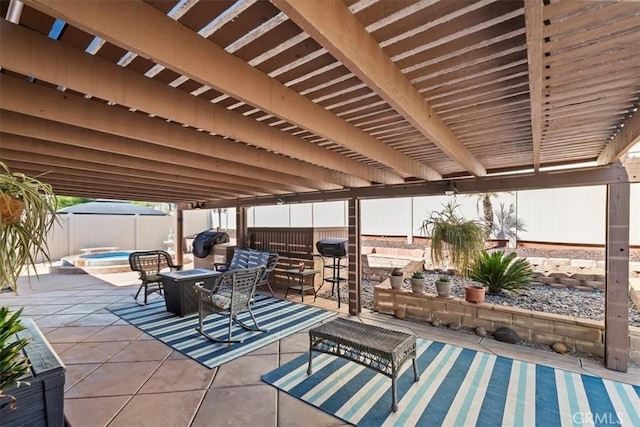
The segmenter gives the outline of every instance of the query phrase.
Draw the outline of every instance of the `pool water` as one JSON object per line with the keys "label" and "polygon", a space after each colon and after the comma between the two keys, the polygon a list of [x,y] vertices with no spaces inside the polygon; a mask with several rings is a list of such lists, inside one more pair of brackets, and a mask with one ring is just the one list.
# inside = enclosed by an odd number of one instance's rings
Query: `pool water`
{"label": "pool water", "polygon": [[133,251],[113,251],[115,252],[110,252],[86,254],[80,255],[74,259],[74,265],[78,267],[103,266],[120,265],[128,265],[129,264],[128,260],[129,256]]}

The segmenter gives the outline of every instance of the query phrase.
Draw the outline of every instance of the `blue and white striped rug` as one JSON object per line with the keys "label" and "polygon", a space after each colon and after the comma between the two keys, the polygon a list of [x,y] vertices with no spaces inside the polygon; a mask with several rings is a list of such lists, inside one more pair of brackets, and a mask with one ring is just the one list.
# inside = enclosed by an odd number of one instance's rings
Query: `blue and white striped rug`
{"label": "blue and white striped rug", "polygon": [[[267,332],[258,332],[248,331],[235,324],[233,325],[233,339],[244,339],[243,343],[234,343],[230,345],[214,342],[205,338],[195,330],[198,322],[198,313],[181,317],[166,311],[165,302],[160,299],[142,307],[135,303],[130,306],[110,310],[111,312],[155,338],[210,368],[216,367],[331,317],[336,315],[336,313],[306,305],[294,303],[262,295],[256,295],[254,305],[252,310],[261,328]],[[215,337],[226,338],[228,329],[228,317],[214,314],[205,318],[205,331]],[[237,317],[248,325],[253,325],[248,312]]]}
{"label": "blue and white striped rug", "polygon": [[391,412],[391,379],[355,363],[321,353],[314,353],[313,374],[307,377],[308,353],[261,377],[264,381],[347,422],[360,426],[564,426],[610,425],[640,426],[640,387],[507,358],[428,340],[418,339],[417,350],[420,381],[414,384],[411,363],[406,363],[398,381],[398,413]]}

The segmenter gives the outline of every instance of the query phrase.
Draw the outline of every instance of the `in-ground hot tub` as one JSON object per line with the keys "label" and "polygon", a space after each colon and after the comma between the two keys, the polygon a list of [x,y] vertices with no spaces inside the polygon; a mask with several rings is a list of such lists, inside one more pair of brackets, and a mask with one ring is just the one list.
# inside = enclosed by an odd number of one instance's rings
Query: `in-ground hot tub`
{"label": "in-ground hot tub", "polygon": [[73,262],[76,267],[94,267],[122,265],[127,266],[129,265],[129,255],[134,251],[113,251],[115,252],[91,253],[80,255],[73,259]]}

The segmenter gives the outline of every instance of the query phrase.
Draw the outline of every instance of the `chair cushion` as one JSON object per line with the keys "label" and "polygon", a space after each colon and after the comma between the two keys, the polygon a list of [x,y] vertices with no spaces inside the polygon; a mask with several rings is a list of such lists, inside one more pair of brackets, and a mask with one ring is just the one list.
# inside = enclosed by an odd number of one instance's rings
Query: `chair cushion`
{"label": "chair cushion", "polygon": [[250,251],[246,249],[236,249],[234,253],[233,257],[229,265],[229,269],[247,268],[249,260]]}
{"label": "chair cushion", "polygon": [[[212,295],[212,303],[218,308],[224,310],[228,310],[231,305],[231,297],[229,294],[217,293]],[[235,297],[240,300],[242,305],[245,303],[247,298],[244,294],[240,294]],[[254,301],[250,301],[251,304]]]}
{"label": "chair cushion", "polygon": [[267,266],[269,259],[269,253],[260,251],[250,250],[247,268],[252,268],[260,266]]}

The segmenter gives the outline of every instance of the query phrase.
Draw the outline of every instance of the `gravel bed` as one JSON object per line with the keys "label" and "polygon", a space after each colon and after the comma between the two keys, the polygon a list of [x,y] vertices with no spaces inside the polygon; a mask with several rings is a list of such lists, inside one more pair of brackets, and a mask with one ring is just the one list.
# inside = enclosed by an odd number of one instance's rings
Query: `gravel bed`
{"label": "gravel bed", "polygon": [[[486,294],[485,298],[486,302],[536,311],[544,312],[600,321],[604,319],[604,292],[598,290],[593,292],[584,292],[571,289],[557,289],[544,285],[536,285],[517,292],[504,292],[498,295]],[[362,305],[364,309],[373,309],[373,288],[379,283],[363,280],[362,295]],[[640,328],[640,314],[629,298],[629,324]],[[457,297],[464,298],[464,290],[461,279],[457,277],[452,277],[452,295]],[[436,294],[435,281],[439,275],[436,274],[425,274],[426,280],[426,292]],[[348,304],[348,287],[347,283],[341,283],[341,302]],[[318,296],[329,299],[337,299],[336,295],[330,296],[330,288],[323,287]],[[410,289],[410,284],[404,283],[403,288]]]}

